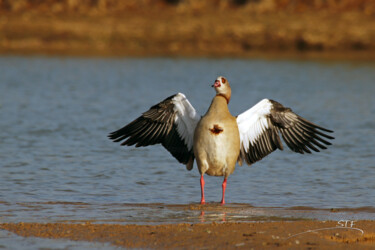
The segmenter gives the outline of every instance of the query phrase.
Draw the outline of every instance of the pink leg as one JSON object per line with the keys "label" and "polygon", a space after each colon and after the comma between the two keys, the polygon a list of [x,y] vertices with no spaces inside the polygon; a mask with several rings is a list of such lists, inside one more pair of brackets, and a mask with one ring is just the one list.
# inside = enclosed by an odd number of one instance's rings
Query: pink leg
{"label": "pink leg", "polygon": [[201,190],[201,204],[205,204],[204,189],[205,182],[204,181],[203,175],[202,175],[200,180]]}
{"label": "pink leg", "polygon": [[225,203],[225,192],[227,183],[227,179],[225,178],[222,184],[222,197],[221,204],[224,205]]}

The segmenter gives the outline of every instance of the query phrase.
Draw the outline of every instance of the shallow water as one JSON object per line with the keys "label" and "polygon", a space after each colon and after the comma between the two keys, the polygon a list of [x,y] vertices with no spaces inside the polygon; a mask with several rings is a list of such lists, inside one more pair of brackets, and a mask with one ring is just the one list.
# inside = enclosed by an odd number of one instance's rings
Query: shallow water
{"label": "shallow water", "polygon": [[[226,203],[239,203],[257,207],[284,207],[303,206],[319,208],[348,208],[375,207],[375,99],[375,64],[367,63],[291,61],[286,60],[190,59],[147,58],[143,59],[115,59],[39,57],[0,57],[0,217],[2,221],[26,221],[36,217],[41,221],[55,221],[70,213],[73,217],[78,213],[82,219],[107,218],[115,219],[125,215],[117,212],[117,204],[194,204],[200,200],[199,175],[196,166],[189,172],[180,164],[161,146],[155,146],[143,148],[121,147],[108,139],[106,135],[136,118],[152,105],[177,92],[184,93],[200,114],[204,114],[214,93],[210,86],[219,74],[226,76],[232,84],[231,113],[236,115],[246,110],[263,98],[272,98],[293,109],[298,114],[324,127],[335,130],[334,145],[327,150],[309,155],[295,154],[288,149],[276,152],[250,167],[238,167],[228,180]],[[222,178],[206,177],[206,201],[211,202],[220,201]],[[88,208],[80,215],[77,203],[88,204]],[[50,204],[67,204],[61,207]]]}

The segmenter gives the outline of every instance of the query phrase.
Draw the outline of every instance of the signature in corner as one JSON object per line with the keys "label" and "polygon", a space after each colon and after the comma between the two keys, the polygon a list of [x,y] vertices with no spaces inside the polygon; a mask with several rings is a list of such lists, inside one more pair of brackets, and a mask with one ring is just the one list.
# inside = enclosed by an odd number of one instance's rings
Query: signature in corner
{"label": "signature in corner", "polygon": [[342,220],[338,221],[336,226],[334,227],[321,228],[317,229],[310,230],[296,234],[293,235],[286,238],[285,239],[285,240],[304,234],[309,233],[326,230],[344,229],[348,230],[355,230],[361,232],[362,235],[364,235],[364,231],[362,229],[354,227],[356,221],[352,220]]}
{"label": "signature in corner", "polygon": [[[350,220],[340,220],[340,222],[339,220],[337,224],[340,225],[336,227],[338,227],[353,228],[354,224],[356,221]],[[349,222],[349,226],[348,224]]]}

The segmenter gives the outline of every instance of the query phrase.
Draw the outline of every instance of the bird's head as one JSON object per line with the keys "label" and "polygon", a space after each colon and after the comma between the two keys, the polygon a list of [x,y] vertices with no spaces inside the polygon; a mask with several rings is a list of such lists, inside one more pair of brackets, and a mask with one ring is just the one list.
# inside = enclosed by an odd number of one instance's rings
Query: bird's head
{"label": "bird's head", "polygon": [[221,76],[219,76],[215,81],[212,87],[214,87],[217,95],[221,95],[225,97],[225,99],[226,97],[228,104],[231,97],[231,88],[228,81],[225,77]]}

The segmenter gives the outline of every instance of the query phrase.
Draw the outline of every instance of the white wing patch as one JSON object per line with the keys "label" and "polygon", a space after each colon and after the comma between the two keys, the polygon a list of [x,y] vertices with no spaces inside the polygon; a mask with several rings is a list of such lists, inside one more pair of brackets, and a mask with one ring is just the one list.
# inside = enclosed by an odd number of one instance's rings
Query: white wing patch
{"label": "white wing patch", "polygon": [[193,142],[194,132],[198,122],[199,122],[200,118],[193,106],[190,103],[184,94],[179,93],[172,99],[174,106],[174,110],[177,114],[175,117],[175,124],[177,124],[177,131],[178,133],[184,141],[190,151],[193,146]]}
{"label": "white wing patch", "polygon": [[246,151],[248,151],[251,143],[251,145],[254,145],[258,138],[265,132],[269,125],[267,121],[267,116],[270,115],[270,111],[273,104],[267,99],[263,99],[251,108],[246,111],[238,116],[237,121],[240,134],[240,141]]}

